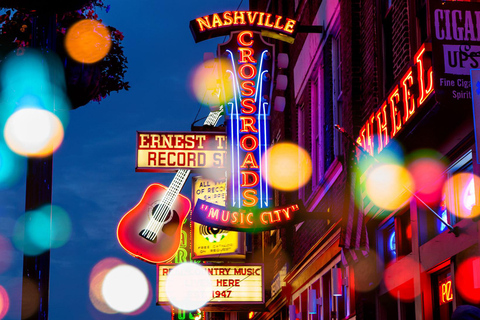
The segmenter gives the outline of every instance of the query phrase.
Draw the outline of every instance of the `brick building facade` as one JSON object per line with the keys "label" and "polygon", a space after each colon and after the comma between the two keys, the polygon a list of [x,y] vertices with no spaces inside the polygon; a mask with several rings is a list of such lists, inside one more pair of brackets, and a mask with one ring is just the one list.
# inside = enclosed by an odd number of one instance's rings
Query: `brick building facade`
{"label": "brick building facade", "polygon": [[[479,305],[480,299],[479,221],[475,217],[479,186],[474,178],[480,171],[476,156],[469,69],[478,67],[476,56],[477,29],[480,24],[475,13],[480,9],[479,3],[428,0],[268,1],[251,1],[251,10],[265,11],[295,18],[302,25],[323,27],[322,33],[298,33],[293,44],[276,41],[278,52],[289,53],[289,68],[281,71],[289,77],[288,91],[282,93],[286,98],[286,110],[272,114],[272,143],[287,140],[296,142],[311,154],[313,166],[312,180],[297,192],[276,193],[275,201],[280,204],[300,198],[313,218],[295,226],[255,235],[255,251],[261,250],[265,262],[266,312],[256,312],[255,319],[379,319],[449,319],[456,307],[466,304]],[[376,160],[399,149],[403,167],[411,166],[418,151],[428,149],[430,158],[443,164],[442,171],[430,179],[444,182],[434,201],[428,204],[412,189],[407,202],[395,208],[381,207],[367,195],[364,183],[373,168],[363,166],[362,161]],[[369,238],[356,237],[356,243],[348,242],[352,216],[363,218]],[[353,158],[351,139],[334,129],[337,124],[370,155],[358,153]],[[462,187],[448,180],[458,173],[466,173],[466,186]],[[315,212],[331,214],[331,219],[315,218]],[[466,292],[461,282],[466,278],[469,284]],[[463,63],[460,57],[468,57],[470,64]],[[363,231],[360,218],[357,231]],[[356,204],[352,210],[352,193]]]}

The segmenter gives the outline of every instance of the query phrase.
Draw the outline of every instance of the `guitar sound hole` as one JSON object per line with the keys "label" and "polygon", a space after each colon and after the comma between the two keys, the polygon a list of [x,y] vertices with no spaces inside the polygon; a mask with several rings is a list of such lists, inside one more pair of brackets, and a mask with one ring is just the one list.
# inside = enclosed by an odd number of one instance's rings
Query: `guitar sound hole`
{"label": "guitar sound hole", "polygon": [[180,221],[180,219],[176,210],[169,210],[166,215],[167,216],[162,217],[163,214],[159,213],[160,212],[156,213],[159,204],[158,204],[153,207],[152,211],[152,215],[155,220],[160,223],[164,222],[163,223],[162,232],[167,235],[171,236],[175,234],[176,231]]}
{"label": "guitar sound hole", "polygon": [[164,222],[165,224],[169,223],[175,213],[171,212],[176,210],[169,210],[166,214],[160,211],[160,210],[157,212],[159,205],[160,204],[158,204],[154,206],[151,213],[153,218],[158,222]]}

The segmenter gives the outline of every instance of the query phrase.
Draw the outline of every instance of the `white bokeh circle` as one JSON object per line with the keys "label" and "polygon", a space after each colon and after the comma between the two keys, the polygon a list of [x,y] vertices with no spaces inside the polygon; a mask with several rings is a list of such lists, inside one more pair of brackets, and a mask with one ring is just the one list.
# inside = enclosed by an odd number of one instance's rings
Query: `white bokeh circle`
{"label": "white bokeh circle", "polygon": [[167,277],[165,287],[166,294],[171,304],[180,309],[185,310],[195,310],[200,308],[212,299],[212,285],[210,276],[205,268],[197,264],[187,262],[189,263],[182,263],[171,269]]}
{"label": "white bokeh circle", "polygon": [[146,301],[149,295],[149,286],[148,281],[142,271],[135,267],[130,265],[122,264],[111,269],[107,274],[104,279],[102,287],[102,295],[107,305],[114,310],[118,312],[127,314],[135,311],[142,307]]}

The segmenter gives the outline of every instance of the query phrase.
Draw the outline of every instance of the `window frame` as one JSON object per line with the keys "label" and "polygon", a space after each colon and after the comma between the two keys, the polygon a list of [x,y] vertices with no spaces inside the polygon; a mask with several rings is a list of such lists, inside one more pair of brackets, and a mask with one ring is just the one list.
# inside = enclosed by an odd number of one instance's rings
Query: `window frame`
{"label": "window frame", "polygon": [[[339,306],[338,299],[333,294],[333,285],[331,279],[331,271],[335,266],[342,269],[342,278],[348,277],[348,281],[350,282],[350,272],[349,267],[343,267],[341,260],[341,255],[339,255],[335,258],[319,272],[307,283],[299,290],[292,294],[292,300],[296,306],[297,312],[302,314],[302,319],[303,320],[310,320],[331,319],[329,318],[325,318],[324,311],[325,310],[324,306],[326,299],[323,291],[324,285],[324,276],[330,273],[330,285],[329,289],[330,295],[328,299],[329,303],[329,313],[335,312],[335,319],[338,319],[338,310]],[[317,295],[318,298],[322,298],[322,306],[317,305],[317,314],[308,314],[308,290],[313,288],[317,282],[318,286]],[[345,317],[350,316],[352,310],[350,305],[351,297],[350,283],[346,286],[342,284],[342,293],[345,295],[344,298],[343,306]],[[306,292],[307,303],[302,302],[302,293]],[[307,305],[307,310],[303,310],[302,305]],[[303,317],[306,313],[306,318]]]}

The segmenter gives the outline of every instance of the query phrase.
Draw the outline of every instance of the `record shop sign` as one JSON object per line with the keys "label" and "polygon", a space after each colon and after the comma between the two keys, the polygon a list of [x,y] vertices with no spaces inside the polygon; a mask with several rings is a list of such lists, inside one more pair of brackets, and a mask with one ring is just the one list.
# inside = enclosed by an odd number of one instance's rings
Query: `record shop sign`
{"label": "record shop sign", "polygon": [[196,169],[217,168],[225,168],[225,164],[227,153],[227,139],[224,133],[211,132],[142,132],[137,131],[136,164],[136,171],[145,172],[165,172],[186,169],[192,170]]}
{"label": "record shop sign", "polygon": [[431,9],[432,51],[433,55],[432,60],[435,85],[435,96],[437,101],[444,105],[471,107],[470,70],[480,68],[480,3],[431,1]]}

